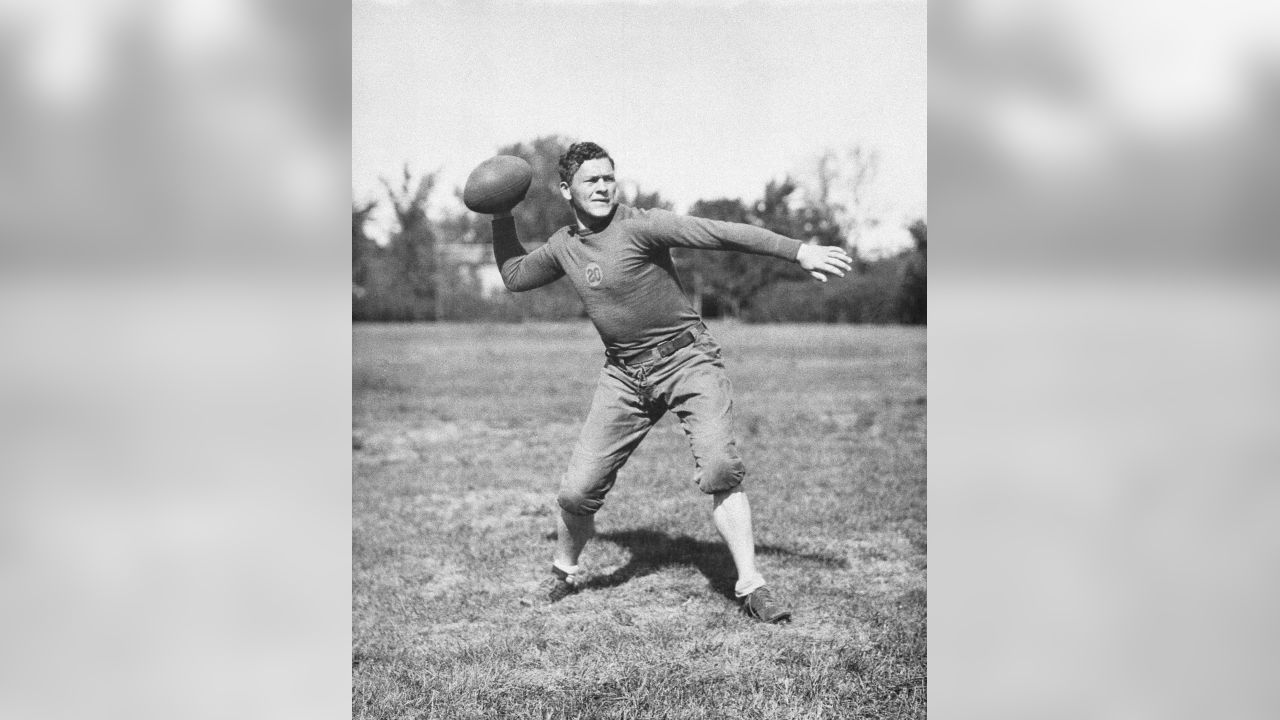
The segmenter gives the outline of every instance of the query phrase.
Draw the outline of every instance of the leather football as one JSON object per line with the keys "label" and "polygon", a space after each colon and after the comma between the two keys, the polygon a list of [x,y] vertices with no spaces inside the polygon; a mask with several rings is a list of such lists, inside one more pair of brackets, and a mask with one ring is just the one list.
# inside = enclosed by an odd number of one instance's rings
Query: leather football
{"label": "leather football", "polygon": [[524,199],[532,180],[532,169],[529,163],[520,157],[509,155],[498,155],[479,164],[468,176],[463,191],[463,202],[472,212],[489,214],[510,209]]}

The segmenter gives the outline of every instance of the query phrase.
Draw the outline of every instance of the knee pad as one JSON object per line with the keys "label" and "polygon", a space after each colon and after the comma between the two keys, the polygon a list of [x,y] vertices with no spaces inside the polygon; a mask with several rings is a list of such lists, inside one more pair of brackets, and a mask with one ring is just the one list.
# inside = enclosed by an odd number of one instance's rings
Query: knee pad
{"label": "knee pad", "polygon": [[574,515],[584,516],[596,514],[603,503],[603,499],[592,497],[581,491],[569,488],[561,488],[557,495],[557,504],[565,511]]}
{"label": "knee pad", "polygon": [[721,454],[708,459],[699,469],[697,480],[700,489],[705,493],[712,494],[726,491],[734,488],[741,484],[746,472],[745,467],[740,458],[735,455]]}

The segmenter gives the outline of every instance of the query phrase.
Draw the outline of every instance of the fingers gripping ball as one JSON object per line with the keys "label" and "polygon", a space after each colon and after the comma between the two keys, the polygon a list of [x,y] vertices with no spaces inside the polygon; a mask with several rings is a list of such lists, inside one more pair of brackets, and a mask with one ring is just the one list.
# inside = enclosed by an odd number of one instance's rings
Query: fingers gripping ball
{"label": "fingers gripping ball", "polygon": [[464,186],[463,200],[468,209],[478,213],[490,214],[511,209],[525,197],[532,181],[532,168],[523,158],[509,155],[498,155],[479,164],[469,175]]}

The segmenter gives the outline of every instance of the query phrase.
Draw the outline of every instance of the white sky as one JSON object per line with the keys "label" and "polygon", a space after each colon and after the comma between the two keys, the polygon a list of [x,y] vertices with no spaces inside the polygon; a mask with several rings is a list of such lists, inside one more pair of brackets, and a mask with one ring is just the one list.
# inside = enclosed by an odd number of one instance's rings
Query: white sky
{"label": "white sky", "polygon": [[601,143],[616,159],[619,178],[662,193],[682,211],[697,199],[759,197],[768,179],[809,172],[818,154],[828,148],[841,152],[858,143],[879,150],[882,162],[874,199],[886,226],[877,243],[888,246],[908,242],[902,222],[927,214],[926,11],[925,2],[774,2],[537,0],[515,1],[357,0],[353,3],[352,92],[352,180],[356,199],[380,197],[379,175],[395,180],[406,161],[415,172],[439,170],[441,183],[436,202],[449,202],[471,168],[506,144],[552,134]]}

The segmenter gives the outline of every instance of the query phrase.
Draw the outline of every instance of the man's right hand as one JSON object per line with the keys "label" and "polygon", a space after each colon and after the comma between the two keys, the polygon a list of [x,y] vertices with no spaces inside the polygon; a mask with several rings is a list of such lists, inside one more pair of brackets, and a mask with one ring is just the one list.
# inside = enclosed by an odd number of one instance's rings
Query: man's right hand
{"label": "man's right hand", "polygon": [[804,244],[799,249],[796,262],[816,279],[823,282],[827,281],[828,275],[835,275],[841,277],[852,270],[852,257],[839,247]]}

